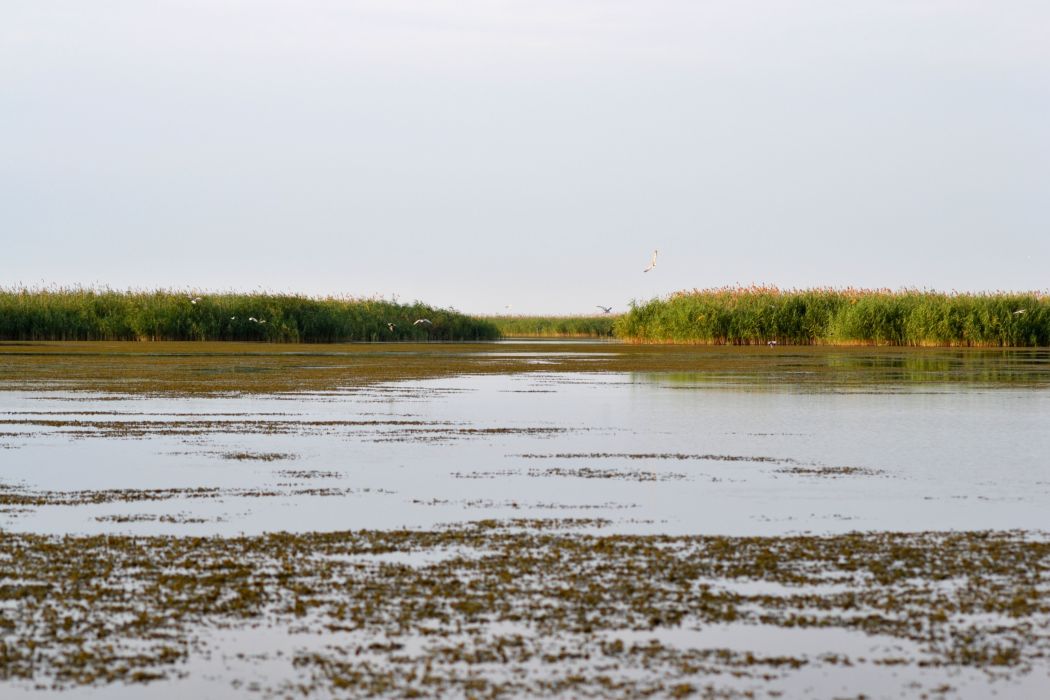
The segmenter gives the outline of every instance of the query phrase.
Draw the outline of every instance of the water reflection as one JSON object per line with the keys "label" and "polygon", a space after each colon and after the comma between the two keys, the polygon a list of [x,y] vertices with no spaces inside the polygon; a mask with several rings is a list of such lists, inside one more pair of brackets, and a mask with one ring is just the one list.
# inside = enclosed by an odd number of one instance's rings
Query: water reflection
{"label": "water reflection", "polygon": [[713,385],[744,386],[755,389],[797,391],[824,388],[895,386],[901,388],[913,385],[954,384],[1011,387],[1050,387],[1050,350],[892,349],[836,349],[777,350],[764,354],[753,352],[739,354],[698,352],[696,356],[697,369],[681,371],[634,373],[636,378],[643,381],[659,381],[672,385]]}

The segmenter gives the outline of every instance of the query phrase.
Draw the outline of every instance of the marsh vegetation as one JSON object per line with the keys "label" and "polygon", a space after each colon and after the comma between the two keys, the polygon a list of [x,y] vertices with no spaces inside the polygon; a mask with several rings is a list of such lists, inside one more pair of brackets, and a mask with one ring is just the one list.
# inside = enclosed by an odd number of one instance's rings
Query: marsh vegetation
{"label": "marsh vegetation", "polygon": [[541,316],[515,315],[489,316],[484,318],[496,326],[502,337],[511,338],[517,337],[556,338],[612,338],[614,334],[614,324],[616,316],[610,314],[593,315]]}
{"label": "marsh vegetation", "polygon": [[802,345],[865,344],[901,346],[1029,347],[1050,345],[1050,297],[1042,293],[943,293],[917,290],[823,289],[781,290],[775,287],[755,286],[684,291],[636,305],[615,321],[615,336],[635,341],[759,345],[775,341],[781,344]]}
{"label": "marsh vegetation", "polygon": [[88,289],[0,289],[0,340],[27,341],[225,341],[285,343],[484,341],[500,338],[557,338],[618,339],[630,341],[746,345],[856,345],[1002,347],[1050,346],[1050,299],[1044,293],[943,293],[913,290],[819,289],[791,290],[754,286],[687,291],[633,305],[625,314],[550,316],[509,315],[476,317],[419,303],[406,304],[375,298],[324,298],[264,293],[242,294],[167,290],[136,292]]}
{"label": "marsh vegetation", "polygon": [[[418,302],[407,304],[373,298],[324,298],[272,293],[207,293],[188,290],[124,291],[83,288],[41,289],[0,289],[0,340],[203,341],[248,341],[325,343],[363,341],[490,340],[499,336],[494,324],[450,310],[437,308]],[[432,323],[415,325],[419,319],[427,319]]]}

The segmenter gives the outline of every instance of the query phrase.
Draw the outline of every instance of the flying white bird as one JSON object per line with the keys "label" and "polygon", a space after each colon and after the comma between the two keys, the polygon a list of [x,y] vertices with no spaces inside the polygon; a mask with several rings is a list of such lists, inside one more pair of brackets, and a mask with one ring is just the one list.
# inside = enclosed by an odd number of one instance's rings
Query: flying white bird
{"label": "flying white bird", "polygon": [[387,323],[388,329],[392,332],[395,330],[396,326],[396,324],[392,323]]}
{"label": "flying white bird", "polygon": [[231,316],[230,318],[231,322],[232,320],[236,320],[238,318],[235,316]]}
{"label": "flying white bird", "polygon": [[190,303],[195,305],[200,301],[203,299],[200,297],[188,297]]}
{"label": "flying white bird", "polygon": [[608,307],[600,305],[595,306],[603,311],[603,313],[607,314],[611,313],[612,307]]}
{"label": "flying white bird", "polygon": [[1020,315],[1026,313],[1027,310],[1023,309],[1018,309],[1013,312],[1013,315]]}
{"label": "flying white bird", "polygon": [[649,264],[643,271],[647,273],[655,267],[657,263],[658,250],[654,250]]}
{"label": "flying white bird", "polygon": [[778,344],[776,340],[769,340],[767,344],[770,348],[774,347]]}
{"label": "flying white bird", "polygon": [[432,322],[428,319],[418,319],[413,323],[413,327],[414,326],[422,324],[428,325],[432,325]]}

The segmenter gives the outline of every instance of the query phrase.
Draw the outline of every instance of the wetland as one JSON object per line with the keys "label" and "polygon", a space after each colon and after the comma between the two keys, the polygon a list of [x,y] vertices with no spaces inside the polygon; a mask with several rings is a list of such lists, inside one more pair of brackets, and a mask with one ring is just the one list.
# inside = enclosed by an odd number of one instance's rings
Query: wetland
{"label": "wetland", "polygon": [[1043,349],[663,346],[555,340],[478,343],[319,344],[74,342],[0,343],[0,687],[5,697],[176,697],[193,691],[205,697],[845,697],[1043,697],[1050,684],[1050,467],[1050,351]]}

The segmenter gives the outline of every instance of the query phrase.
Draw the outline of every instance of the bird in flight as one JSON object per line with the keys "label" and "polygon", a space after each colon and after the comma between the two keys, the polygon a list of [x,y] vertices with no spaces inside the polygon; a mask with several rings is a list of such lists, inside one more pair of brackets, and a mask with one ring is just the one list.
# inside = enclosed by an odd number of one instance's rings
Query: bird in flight
{"label": "bird in flight", "polygon": [[387,323],[388,329],[392,332],[395,330],[396,326],[396,324],[392,323]]}
{"label": "bird in flight", "polygon": [[188,297],[190,303],[196,305],[198,302],[202,300],[202,298],[198,296],[199,297]]}
{"label": "bird in flight", "polygon": [[1013,312],[1013,315],[1020,315],[1026,313],[1026,309],[1018,309]]}
{"label": "bird in flight", "polygon": [[414,326],[422,324],[428,325],[432,325],[432,322],[428,319],[418,319],[413,323],[413,327]]}
{"label": "bird in flight", "polygon": [[649,264],[643,271],[647,273],[655,267],[657,263],[658,250],[654,250]]}
{"label": "bird in flight", "polygon": [[776,340],[769,340],[767,344],[770,348],[774,347],[778,344]]}
{"label": "bird in flight", "polygon": [[607,314],[611,313],[612,307],[608,307],[600,305],[595,306],[603,311],[603,313]]}

